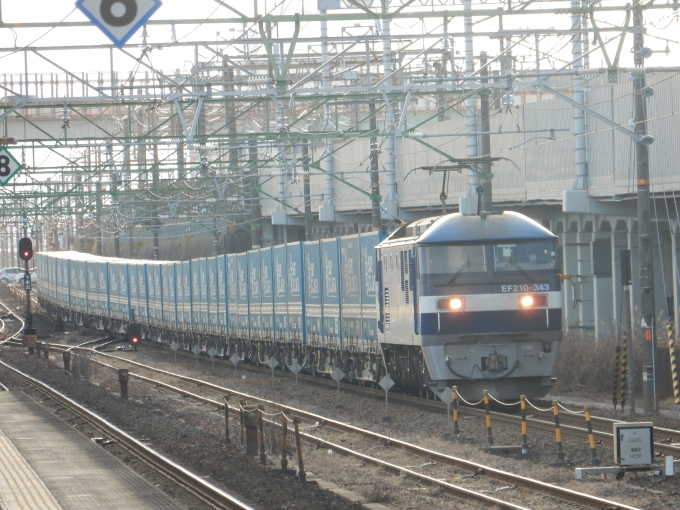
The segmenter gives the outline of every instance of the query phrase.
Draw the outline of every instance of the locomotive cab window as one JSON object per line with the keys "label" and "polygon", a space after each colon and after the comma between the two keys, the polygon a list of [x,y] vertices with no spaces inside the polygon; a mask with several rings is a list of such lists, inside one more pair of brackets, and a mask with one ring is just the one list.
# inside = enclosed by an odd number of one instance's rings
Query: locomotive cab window
{"label": "locomotive cab window", "polygon": [[485,245],[479,245],[467,246],[463,245],[443,246],[420,247],[418,255],[420,274],[425,282],[436,283],[445,283],[452,284],[465,274],[485,273],[486,268]]}
{"label": "locomotive cab window", "polygon": [[555,248],[553,242],[549,241],[547,242],[537,242],[510,244],[499,244],[493,246],[494,260],[494,271],[500,271],[537,270],[554,269],[555,265]]}

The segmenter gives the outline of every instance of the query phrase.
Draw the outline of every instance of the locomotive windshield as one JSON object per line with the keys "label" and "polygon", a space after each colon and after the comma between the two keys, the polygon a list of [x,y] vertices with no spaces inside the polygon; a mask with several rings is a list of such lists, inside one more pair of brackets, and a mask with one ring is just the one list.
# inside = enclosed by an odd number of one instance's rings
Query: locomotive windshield
{"label": "locomotive windshield", "polygon": [[494,244],[427,246],[418,248],[418,259],[419,277],[422,283],[435,286],[468,285],[525,281],[529,280],[538,281],[555,275],[556,246],[554,241],[527,242],[517,240]]}

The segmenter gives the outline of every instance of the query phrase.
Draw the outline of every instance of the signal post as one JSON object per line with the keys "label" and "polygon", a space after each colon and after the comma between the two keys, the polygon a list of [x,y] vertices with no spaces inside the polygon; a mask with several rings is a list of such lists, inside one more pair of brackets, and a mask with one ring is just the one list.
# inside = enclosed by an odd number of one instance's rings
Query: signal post
{"label": "signal post", "polygon": [[26,237],[19,240],[19,258],[24,261],[25,265],[24,288],[26,292],[26,316],[24,328],[24,345],[28,347],[29,354],[33,354],[34,347],[37,340],[37,335],[36,331],[33,327],[30,296],[31,288],[31,276],[29,270],[29,262],[33,256],[33,246],[30,238]]}

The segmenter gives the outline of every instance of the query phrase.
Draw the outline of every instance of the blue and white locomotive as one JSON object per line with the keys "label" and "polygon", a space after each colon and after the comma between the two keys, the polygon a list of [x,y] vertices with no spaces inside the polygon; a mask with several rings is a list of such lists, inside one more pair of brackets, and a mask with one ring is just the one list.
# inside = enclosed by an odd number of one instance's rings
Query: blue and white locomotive
{"label": "blue and white locomotive", "polygon": [[485,388],[497,398],[516,399],[519,395],[544,396],[554,384],[562,330],[562,298],[556,264],[556,236],[529,218],[514,212],[476,216],[455,214],[418,221],[400,228],[377,247],[379,288],[379,339],[385,365],[392,378],[407,386],[430,388],[436,393],[451,385],[457,385],[462,394],[477,399]]}
{"label": "blue and white locomotive", "polygon": [[234,254],[178,262],[144,261],[101,257],[75,252],[38,253],[41,272],[40,301],[51,313],[84,326],[123,333],[131,323],[142,323],[146,338],[165,343],[178,342],[188,350],[196,343],[205,351],[214,346],[227,359],[235,353],[253,363],[265,363],[271,356],[287,367],[297,360],[309,374],[330,374],[339,367],[348,380],[374,384],[387,373],[402,386],[436,394],[454,384],[465,398],[478,398],[484,388],[500,399],[545,395],[553,384],[561,338],[561,291],[556,266],[556,236],[522,214],[509,212],[479,216],[448,215],[405,224],[386,238],[380,231],[309,242],[298,242]]}

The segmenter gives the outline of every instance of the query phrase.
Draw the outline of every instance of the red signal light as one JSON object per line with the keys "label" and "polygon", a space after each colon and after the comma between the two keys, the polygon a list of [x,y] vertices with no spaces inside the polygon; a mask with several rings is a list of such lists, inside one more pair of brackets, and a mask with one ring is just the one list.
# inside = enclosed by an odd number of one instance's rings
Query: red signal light
{"label": "red signal light", "polygon": [[132,337],[131,339],[131,343],[134,344],[138,344],[139,340],[139,338],[137,337]]}

